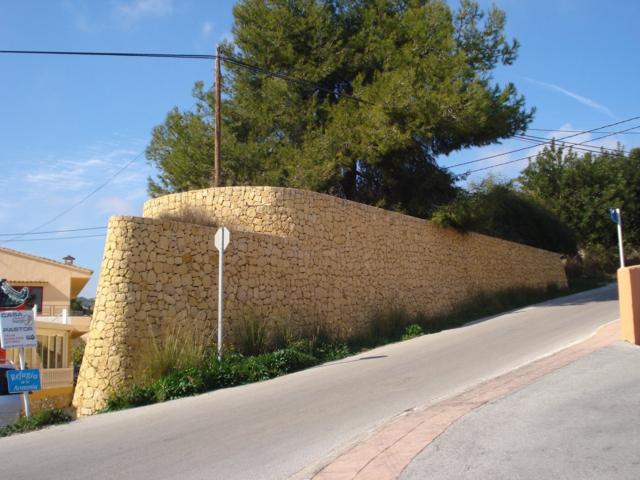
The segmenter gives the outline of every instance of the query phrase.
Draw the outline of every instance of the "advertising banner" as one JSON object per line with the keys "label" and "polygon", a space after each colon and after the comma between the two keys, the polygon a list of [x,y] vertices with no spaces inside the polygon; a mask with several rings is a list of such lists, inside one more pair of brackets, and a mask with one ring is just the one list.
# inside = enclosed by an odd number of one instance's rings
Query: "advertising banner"
{"label": "advertising banner", "polygon": [[10,370],[6,371],[8,387],[8,392],[11,394],[29,392],[41,390],[40,369],[26,369],[24,370]]}
{"label": "advertising banner", "polygon": [[20,311],[0,311],[0,347],[5,349],[14,348],[20,348],[37,347],[37,342],[33,312],[29,310],[24,310]]}

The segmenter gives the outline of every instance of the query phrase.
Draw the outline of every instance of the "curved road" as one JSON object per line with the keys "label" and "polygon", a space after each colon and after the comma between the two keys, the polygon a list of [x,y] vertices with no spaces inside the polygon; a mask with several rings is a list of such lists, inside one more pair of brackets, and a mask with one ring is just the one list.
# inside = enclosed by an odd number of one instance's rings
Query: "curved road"
{"label": "curved road", "polygon": [[353,357],[273,380],[151,406],[82,419],[73,423],[27,434],[0,439],[0,469],[3,478],[32,480],[44,476],[57,479],[226,479],[277,479],[290,477],[305,478],[320,464],[381,424],[406,410],[450,396],[484,380],[501,374],[588,337],[601,325],[618,318],[617,290],[615,284],[515,311],[456,329],[378,348]]}

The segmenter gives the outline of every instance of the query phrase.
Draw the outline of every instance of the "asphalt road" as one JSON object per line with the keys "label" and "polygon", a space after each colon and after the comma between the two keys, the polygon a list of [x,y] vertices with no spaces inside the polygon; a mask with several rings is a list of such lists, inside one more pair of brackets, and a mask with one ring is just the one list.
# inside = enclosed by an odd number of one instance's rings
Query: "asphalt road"
{"label": "asphalt road", "polygon": [[481,381],[498,375],[588,337],[600,326],[619,317],[616,285],[609,286],[512,312],[461,328],[382,347],[360,355],[273,380],[151,406],[82,419],[73,423],[37,432],[0,439],[0,476],[14,480],[40,478],[43,474],[52,479],[214,479],[280,479],[292,476],[303,477],[322,461],[337,453],[368,432],[404,411],[456,394]]}

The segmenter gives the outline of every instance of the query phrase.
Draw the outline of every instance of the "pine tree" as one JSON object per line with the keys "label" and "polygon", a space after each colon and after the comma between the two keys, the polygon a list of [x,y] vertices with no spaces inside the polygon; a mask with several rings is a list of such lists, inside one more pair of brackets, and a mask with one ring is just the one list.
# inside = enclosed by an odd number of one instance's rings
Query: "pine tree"
{"label": "pine tree", "polygon": [[[455,12],[441,0],[241,0],[234,8],[234,40],[224,45],[224,55],[245,63],[305,80],[322,88],[287,81],[225,61],[227,89],[223,109],[222,177],[225,184],[261,184],[306,188],[420,216],[428,216],[437,205],[450,201],[456,194],[455,177],[437,164],[438,157],[465,148],[489,144],[524,130],[533,117],[513,84],[495,85],[491,74],[498,64],[509,65],[515,60],[519,44],[504,37],[505,14],[494,6],[485,14],[473,0],[463,0]],[[149,181],[152,195],[208,186],[212,159],[210,134],[212,98],[199,83],[194,92],[200,103],[195,113],[172,111],[163,125],[156,128],[147,155],[159,168],[159,179]]]}

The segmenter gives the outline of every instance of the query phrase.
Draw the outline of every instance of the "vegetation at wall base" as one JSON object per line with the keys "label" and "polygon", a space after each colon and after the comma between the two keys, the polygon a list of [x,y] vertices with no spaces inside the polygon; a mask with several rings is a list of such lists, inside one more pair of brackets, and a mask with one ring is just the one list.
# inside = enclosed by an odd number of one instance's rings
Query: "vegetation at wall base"
{"label": "vegetation at wall base", "polygon": [[63,409],[48,408],[44,408],[32,414],[28,419],[24,416],[20,417],[17,422],[11,425],[0,427],[0,438],[19,433],[25,433],[31,431],[38,430],[48,426],[70,422],[71,418]]}
{"label": "vegetation at wall base", "polygon": [[[288,332],[276,331],[276,349],[270,352],[254,353],[269,346],[262,328],[252,316],[246,323],[244,342],[253,354],[247,355],[236,352],[228,352],[219,360],[214,350],[206,350],[196,362],[192,356],[188,365],[175,363],[173,368],[164,363],[165,368],[160,377],[126,387],[112,394],[102,412],[113,411],[156,403],[225,388],[266,380],[346,357],[385,344],[461,326],[470,321],[561,296],[600,286],[604,283],[598,279],[582,279],[563,290],[553,286],[540,290],[525,288],[511,289],[493,294],[480,294],[468,299],[446,315],[432,316],[421,314],[411,315],[402,309],[393,308],[372,316],[368,333],[344,341],[333,339],[320,324],[313,326],[304,336],[297,338]],[[175,340],[166,349],[176,352]],[[153,348],[162,349],[162,343]]]}

